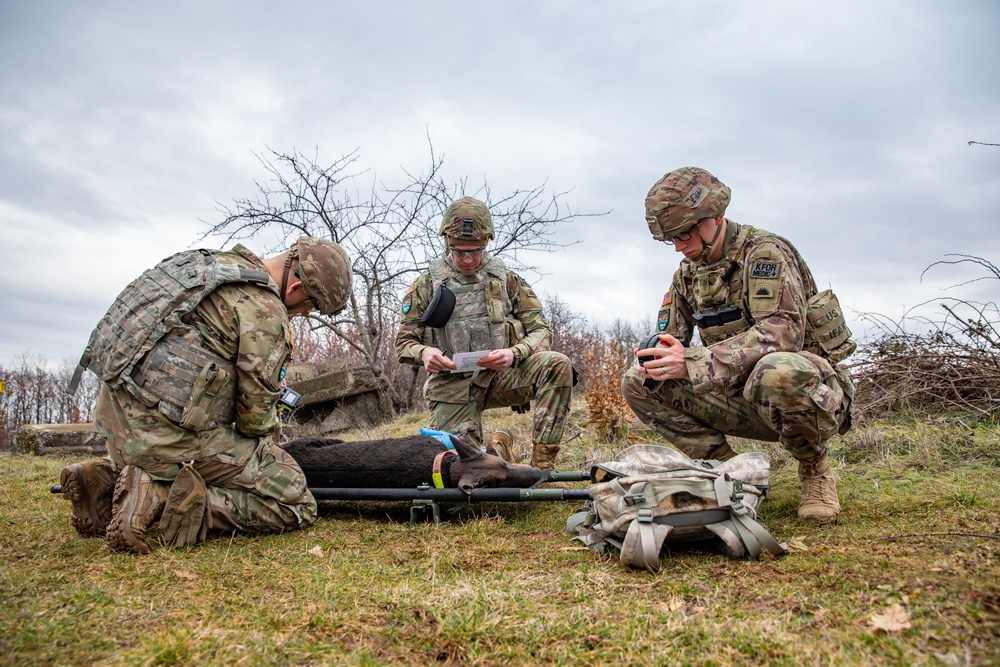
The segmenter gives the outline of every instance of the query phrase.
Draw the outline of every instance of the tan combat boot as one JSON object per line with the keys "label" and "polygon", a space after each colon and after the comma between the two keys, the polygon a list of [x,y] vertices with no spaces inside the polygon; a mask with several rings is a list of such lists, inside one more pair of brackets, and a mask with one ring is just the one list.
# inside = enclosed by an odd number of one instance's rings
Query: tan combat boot
{"label": "tan combat boot", "polygon": [[733,451],[727,441],[723,443],[711,451],[708,456],[704,457],[708,460],[727,461],[738,455],[734,450]]}
{"label": "tan combat boot", "polygon": [[104,536],[112,515],[112,500],[116,481],[118,476],[109,460],[101,459],[71,465],[61,469],[60,482],[64,497],[72,503],[72,524],[79,534],[85,536]]}
{"label": "tan combat boot", "polygon": [[841,510],[836,488],[836,482],[826,454],[810,461],[799,460],[798,475],[802,491],[801,501],[798,510],[798,515],[800,519],[823,523],[837,520]]}
{"label": "tan combat boot", "polygon": [[152,480],[150,475],[137,466],[127,464],[121,472],[115,487],[111,520],[107,527],[107,540],[111,549],[117,551],[129,551],[141,554],[149,553],[150,549],[145,538],[146,530],[160,517],[170,490],[170,482]]}
{"label": "tan combat boot", "polygon": [[515,462],[513,454],[513,438],[510,432],[504,429],[499,429],[493,432],[492,440],[490,444],[497,454],[507,462]]}
{"label": "tan combat boot", "polygon": [[[532,452],[531,466],[544,471],[551,471],[555,470],[555,461],[560,449],[560,445],[548,444],[536,444],[533,444]],[[564,482],[546,482],[539,485],[539,488],[547,488],[570,489]]]}

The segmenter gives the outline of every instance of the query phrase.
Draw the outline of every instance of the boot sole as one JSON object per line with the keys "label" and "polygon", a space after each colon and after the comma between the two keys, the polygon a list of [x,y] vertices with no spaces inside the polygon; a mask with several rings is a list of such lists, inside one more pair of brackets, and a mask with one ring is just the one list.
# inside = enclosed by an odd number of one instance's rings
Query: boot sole
{"label": "boot sole", "polygon": [[137,487],[141,473],[127,467],[118,478],[115,488],[114,496],[116,500],[124,493],[125,499],[121,504],[114,508],[112,519],[107,528],[107,540],[110,548],[115,551],[132,552],[140,554],[148,554],[150,549],[144,538],[133,533],[131,526],[131,518],[136,510],[135,506],[138,496],[138,488],[128,489],[129,486]]}
{"label": "boot sole", "polygon": [[86,468],[80,464],[73,464],[63,469],[60,476],[60,482],[64,496],[72,505],[72,523],[77,532],[83,536],[105,536],[109,519],[103,519],[98,506],[98,501],[90,491],[91,487]]}

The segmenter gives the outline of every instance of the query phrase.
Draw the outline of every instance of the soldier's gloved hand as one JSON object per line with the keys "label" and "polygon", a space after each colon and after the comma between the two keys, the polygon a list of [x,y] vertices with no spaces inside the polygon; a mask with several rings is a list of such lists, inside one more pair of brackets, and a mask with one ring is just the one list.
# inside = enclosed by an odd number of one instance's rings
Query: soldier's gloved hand
{"label": "soldier's gloved hand", "polygon": [[422,435],[432,437],[436,439],[449,449],[454,449],[454,446],[450,439],[456,437],[447,432],[439,430],[433,430],[426,427],[421,427],[418,432]]}
{"label": "soldier's gloved hand", "polygon": [[169,546],[189,546],[204,541],[211,523],[208,502],[207,488],[202,477],[191,465],[186,462],[171,485],[159,525],[162,536]]}

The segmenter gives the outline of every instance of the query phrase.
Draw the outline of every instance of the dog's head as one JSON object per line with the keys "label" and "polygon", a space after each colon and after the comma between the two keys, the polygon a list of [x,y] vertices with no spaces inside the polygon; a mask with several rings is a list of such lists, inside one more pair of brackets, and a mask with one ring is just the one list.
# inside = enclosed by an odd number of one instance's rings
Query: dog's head
{"label": "dog's head", "polygon": [[481,451],[452,435],[451,439],[459,459],[452,464],[450,474],[452,483],[466,493],[478,488],[527,488],[546,477],[544,472],[527,465],[509,463],[494,453]]}

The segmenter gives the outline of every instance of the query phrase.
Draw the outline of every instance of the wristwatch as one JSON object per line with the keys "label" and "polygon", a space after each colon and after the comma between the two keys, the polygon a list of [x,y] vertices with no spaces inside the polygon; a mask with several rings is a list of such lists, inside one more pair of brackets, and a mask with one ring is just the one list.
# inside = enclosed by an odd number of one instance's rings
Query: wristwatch
{"label": "wristwatch", "polygon": [[521,361],[522,355],[520,349],[516,347],[512,347],[511,350],[513,354],[513,358],[511,368],[516,368]]}

